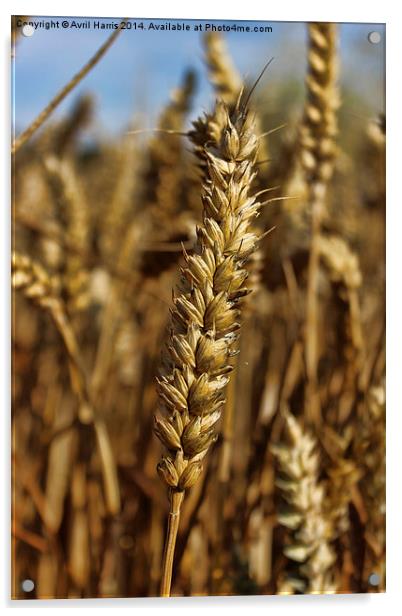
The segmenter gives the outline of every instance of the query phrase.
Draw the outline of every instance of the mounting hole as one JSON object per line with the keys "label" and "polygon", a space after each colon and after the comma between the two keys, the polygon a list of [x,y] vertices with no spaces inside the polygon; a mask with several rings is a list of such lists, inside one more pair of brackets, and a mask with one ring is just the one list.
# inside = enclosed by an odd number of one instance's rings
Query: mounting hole
{"label": "mounting hole", "polygon": [[377,573],[373,573],[371,574],[370,575],[368,581],[371,586],[378,586],[380,582],[380,578],[378,574]]}
{"label": "mounting hole", "polygon": [[33,26],[29,24],[25,24],[22,29],[22,34],[27,37],[31,37],[34,33],[34,28]]}
{"label": "mounting hole", "polygon": [[33,591],[35,587],[35,586],[34,582],[30,579],[26,579],[22,581],[21,586],[22,590],[27,593],[29,593]]}
{"label": "mounting hole", "polygon": [[381,35],[379,32],[375,31],[368,33],[368,38],[369,42],[373,44],[377,44],[381,42]]}

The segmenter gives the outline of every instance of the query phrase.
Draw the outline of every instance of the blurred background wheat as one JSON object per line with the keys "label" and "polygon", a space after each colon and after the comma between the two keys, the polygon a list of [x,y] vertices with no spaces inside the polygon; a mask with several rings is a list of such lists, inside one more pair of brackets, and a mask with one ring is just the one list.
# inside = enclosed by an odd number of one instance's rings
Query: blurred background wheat
{"label": "blurred background wheat", "polygon": [[[17,140],[13,171],[13,384],[12,454],[13,470],[13,598],[158,596],[169,502],[156,470],[162,447],[153,433],[161,352],[169,336],[171,296],[197,240],[196,229],[203,219],[201,196],[206,172],[205,145],[219,138],[222,120],[216,98],[232,110],[242,88],[249,92],[267,58],[253,58],[254,72],[245,79],[230,54],[225,36],[192,34],[203,42],[204,67],[185,70],[151,128],[137,112],[121,135],[94,137],[95,100],[89,92],[68,95],[68,106],[45,121],[22,143]],[[382,106],[372,110],[361,94],[343,88],[339,27],[332,24],[309,24],[299,50],[305,56],[306,86],[297,93],[287,65],[283,78],[270,85],[270,67],[249,99],[259,139],[254,186],[265,203],[252,229],[262,238],[248,266],[250,295],[246,302],[234,366],[215,442],[203,462],[204,470],[183,501],[173,568],[172,595],[214,595],[378,591],[385,590],[385,122]],[[198,86],[206,77],[213,88],[204,107],[194,104]],[[26,578],[36,585],[29,595],[20,586]],[[13,38],[17,58],[20,41],[16,27]]]}

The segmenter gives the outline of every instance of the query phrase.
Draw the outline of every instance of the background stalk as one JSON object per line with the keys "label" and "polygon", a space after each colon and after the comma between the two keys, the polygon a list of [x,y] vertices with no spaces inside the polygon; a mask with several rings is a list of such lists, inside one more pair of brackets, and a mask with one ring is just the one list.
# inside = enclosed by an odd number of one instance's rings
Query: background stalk
{"label": "background stalk", "polygon": [[162,574],[160,592],[161,597],[170,597],[171,591],[172,573],[176,542],[180,519],[181,504],[182,504],[184,493],[171,490],[170,497],[170,509],[168,517],[168,523],[162,566]]}

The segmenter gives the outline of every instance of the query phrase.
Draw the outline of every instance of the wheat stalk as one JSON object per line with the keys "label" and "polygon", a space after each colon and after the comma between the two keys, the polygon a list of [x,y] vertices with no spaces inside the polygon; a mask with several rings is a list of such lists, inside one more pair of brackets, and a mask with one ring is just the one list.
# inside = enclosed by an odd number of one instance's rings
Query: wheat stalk
{"label": "wheat stalk", "polygon": [[319,240],[321,229],[321,223],[325,206],[327,186],[332,174],[335,155],[335,137],[337,133],[337,122],[336,111],[339,105],[336,83],[337,72],[336,51],[336,25],[325,23],[311,23],[309,29],[308,74],[306,79],[307,95],[304,118],[300,133],[300,160],[308,187],[308,199],[311,216],[311,240],[308,273],[306,315],[305,354],[307,378],[305,409],[306,419],[319,424],[320,418],[320,407],[317,386],[318,338],[317,324],[318,316],[318,303],[317,294],[319,259]]}
{"label": "wheat stalk", "polygon": [[287,505],[278,516],[279,522],[291,531],[291,543],[283,548],[285,556],[296,563],[296,572],[285,581],[284,586],[295,591],[314,593],[335,592],[335,587],[331,570],[336,557],[330,543],[333,533],[331,525],[325,511],[326,497],[324,484],[319,481],[320,462],[315,438],[304,430],[295,417],[288,412],[285,415],[285,441],[278,445],[272,445],[271,450],[277,460],[280,474],[277,478],[276,483]]}
{"label": "wheat stalk", "polygon": [[85,591],[88,587],[91,570],[91,559],[90,555],[91,551],[88,513],[87,492],[88,474],[87,461],[83,462],[76,462],[72,470],[72,474],[70,490],[70,501],[71,511],[70,534],[68,546],[68,568],[73,584],[78,591],[78,597],[82,596],[81,592]]}
{"label": "wheat stalk", "polygon": [[239,104],[231,114],[225,105],[220,106],[225,113],[220,139],[212,147],[205,145],[203,149],[206,171],[202,197],[204,208],[203,226],[198,227],[195,251],[191,256],[184,252],[185,266],[182,271],[182,279],[173,300],[170,337],[162,358],[162,374],[158,381],[158,390],[161,409],[165,416],[155,416],[155,432],[166,448],[166,454],[158,465],[158,473],[169,488],[171,506],[162,573],[161,596],[169,596],[170,592],[174,549],[184,491],[194,485],[202,471],[202,461],[210,446],[216,439],[216,425],[219,420],[224,402],[224,390],[232,370],[230,362],[240,325],[241,300],[249,292],[245,285],[247,274],[244,264],[259,242],[257,236],[249,230],[251,222],[258,213],[260,204],[250,193],[250,186],[255,177],[254,164],[258,142],[249,113]]}
{"label": "wheat stalk", "polygon": [[28,128],[23,131],[13,142],[11,151],[14,155],[21,147],[42,125],[56,108],[64,99],[100,60],[111,46],[122,31],[122,26],[125,21],[123,19],[119,26],[108,38],[105,42],[90,59],[55,96],[50,102],[35,119]]}
{"label": "wheat stalk", "polygon": [[300,158],[308,186],[311,212],[311,241],[308,276],[306,333],[306,367],[308,380],[306,400],[306,416],[314,421],[319,421],[319,405],[316,388],[317,370],[317,282],[319,262],[318,244],[325,201],[327,184],[332,174],[335,150],[334,141],[337,132],[336,113],[338,102],[336,87],[336,25],[332,24],[318,23],[309,25],[308,75],[306,79],[307,97],[304,120],[301,128],[300,141],[301,152]]}
{"label": "wheat stalk", "polygon": [[97,444],[102,467],[105,496],[110,514],[116,514],[120,508],[120,494],[114,457],[107,429],[103,421],[95,415],[87,382],[85,371],[76,337],[67,317],[63,302],[58,293],[58,284],[57,279],[51,278],[41,265],[24,255],[14,251],[12,258],[12,282],[13,288],[22,291],[25,297],[50,314],[61,336],[70,361],[70,373],[72,389],[80,401],[79,418],[83,423],[93,424]]}
{"label": "wheat stalk", "polygon": [[367,580],[370,574],[375,573],[379,576],[379,589],[384,590],[385,584],[385,469],[385,383],[383,382],[371,387],[368,392],[366,404],[363,408],[365,412],[360,415],[361,428],[357,437],[355,447],[355,459],[363,462],[363,476],[361,482],[361,487],[367,514],[367,521],[365,530],[366,550],[364,568],[364,573]]}
{"label": "wheat stalk", "polygon": [[11,18],[11,58],[15,57],[15,52],[16,44],[21,35],[22,31],[22,27],[17,27],[17,23],[20,18],[23,22],[27,20],[29,16],[12,15]]}

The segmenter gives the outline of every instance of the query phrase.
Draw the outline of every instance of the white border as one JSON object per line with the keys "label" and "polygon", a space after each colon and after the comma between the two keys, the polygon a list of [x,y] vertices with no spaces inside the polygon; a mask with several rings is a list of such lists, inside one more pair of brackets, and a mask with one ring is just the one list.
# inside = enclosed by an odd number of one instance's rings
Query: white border
{"label": "white border", "polygon": [[1,211],[0,271],[2,288],[0,337],[2,349],[0,376],[1,408],[4,417],[1,427],[0,459],[2,468],[3,504],[1,508],[2,552],[3,556],[0,560],[0,592],[3,605],[7,608],[16,610],[46,608],[93,612],[98,609],[112,610],[118,608],[140,611],[158,608],[171,611],[184,608],[194,613],[227,609],[240,616],[248,606],[254,614],[273,613],[290,614],[333,613],[353,614],[364,610],[364,614],[378,616],[378,611],[385,609],[387,614],[400,612],[402,536],[401,528],[402,510],[400,471],[402,461],[400,451],[402,405],[398,404],[401,388],[402,302],[400,266],[402,238],[400,164],[402,139],[401,130],[402,89],[400,83],[402,54],[401,47],[402,33],[401,4],[391,0],[384,0],[374,3],[339,0],[329,2],[306,0],[295,2],[284,0],[270,3],[259,0],[247,0],[243,3],[211,0],[203,0],[198,3],[180,2],[175,0],[161,1],[149,1],[143,4],[120,0],[110,4],[75,0],[54,2],[39,0],[2,2],[1,21],[3,56],[1,82],[9,93],[9,27],[11,14],[128,16],[143,17],[221,18],[296,21],[322,20],[326,21],[387,22],[387,28],[387,234],[387,455],[387,593],[383,595],[344,595],[320,597],[262,597],[159,600],[155,599],[16,602],[9,602],[10,533],[9,516],[9,426],[9,379],[10,373],[9,330],[10,326],[9,293],[9,159],[10,111],[9,96],[1,101],[2,106],[3,132],[7,139],[1,150],[1,170],[4,188]]}

